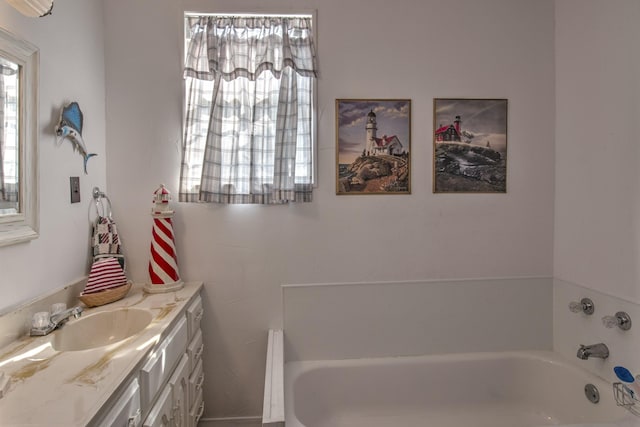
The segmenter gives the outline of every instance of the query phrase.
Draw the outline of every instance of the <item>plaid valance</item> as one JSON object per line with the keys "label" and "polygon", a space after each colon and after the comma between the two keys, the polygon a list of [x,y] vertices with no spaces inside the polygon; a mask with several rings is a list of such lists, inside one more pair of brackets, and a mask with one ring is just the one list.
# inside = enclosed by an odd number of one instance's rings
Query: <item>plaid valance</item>
{"label": "plaid valance", "polygon": [[217,75],[227,82],[242,76],[254,81],[265,70],[270,70],[276,78],[280,78],[283,69],[288,66],[302,76],[313,77],[317,76],[316,57],[311,26],[311,17],[245,17],[195,16],[188,19],[191,42],[188,48],[184,72],[185,77],[214,81]]}

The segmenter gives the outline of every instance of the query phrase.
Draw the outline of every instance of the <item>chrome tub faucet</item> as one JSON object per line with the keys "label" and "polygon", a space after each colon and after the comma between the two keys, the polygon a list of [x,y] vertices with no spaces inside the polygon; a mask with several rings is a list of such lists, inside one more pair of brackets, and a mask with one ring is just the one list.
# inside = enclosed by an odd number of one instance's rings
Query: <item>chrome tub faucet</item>
{"label": "chrome tub faucet", "polygon": [[609,350],[607,346],[602,343],[591,345],[581,345],[577,352],[577,356],[579,359],[586,360],[590,358],[597,358],[606,359],[609,355]]}

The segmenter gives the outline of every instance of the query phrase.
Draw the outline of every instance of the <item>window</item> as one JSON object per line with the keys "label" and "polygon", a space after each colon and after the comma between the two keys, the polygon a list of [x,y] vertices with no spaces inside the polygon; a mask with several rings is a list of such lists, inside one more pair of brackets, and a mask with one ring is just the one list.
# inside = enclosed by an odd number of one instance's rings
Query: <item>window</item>
{"label": "window", "polygon": [[229,16],[185,15],[185,123],[180,190],[180,200],[225,203],[284,203],[292,201],[310,201],[313,184],[314,140],[315,130],[313,113],[316,70],[316,57],[312,34],[312,16],[260,15]]}

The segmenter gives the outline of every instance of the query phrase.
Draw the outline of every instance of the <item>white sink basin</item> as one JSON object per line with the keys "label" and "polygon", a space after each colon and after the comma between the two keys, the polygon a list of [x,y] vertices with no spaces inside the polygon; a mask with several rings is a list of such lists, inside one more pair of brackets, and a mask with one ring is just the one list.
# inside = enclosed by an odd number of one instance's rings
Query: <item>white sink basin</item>
{"label": "white sink basin", "polygon": [[128,308],[122,308],[85,315],[77,319],[71,320],[65,325],[53,333],[52,346],[57,351],[74,351],[90,349],[112,344],[132,336],[143,330],[151,321],[153,317],[151,312],[142,309]]}

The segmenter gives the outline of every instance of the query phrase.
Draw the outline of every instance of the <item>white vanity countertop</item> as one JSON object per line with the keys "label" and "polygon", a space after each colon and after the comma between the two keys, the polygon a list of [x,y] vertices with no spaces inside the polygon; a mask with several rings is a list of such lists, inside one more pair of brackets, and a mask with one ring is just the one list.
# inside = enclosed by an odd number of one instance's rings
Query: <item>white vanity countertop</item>
{"label": "white vanity countertop", "polygon": [[0,370],[9,379],[9,389],[0,400],[0,426],[28,425],[33,426],[83,426],[88,424],[119,386],[143,360],[196,293],[202,288],[202,282],[185,283],[184,289],[172,292],[153,294],[144,293],[141,285],[134,285],[128,295],[122,300],[99,307],[85,309],[83,316],[96,312],[131,307],[150,310],[154,316],[152,322],[141,332],[120,342],[90,350],[59,352],[52,348],[51,342],[57,331],[43,337],[25,337],[5,347],[0,350]]}

